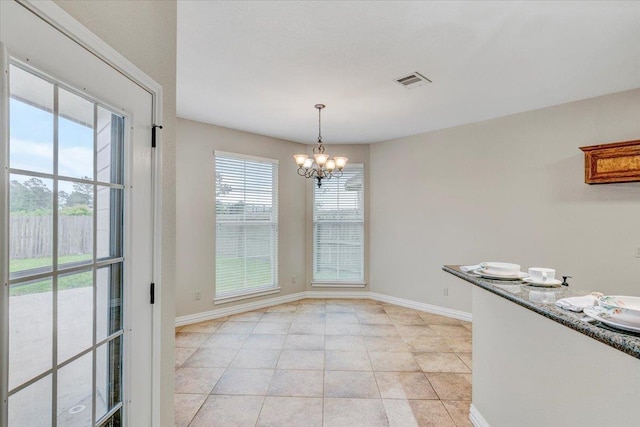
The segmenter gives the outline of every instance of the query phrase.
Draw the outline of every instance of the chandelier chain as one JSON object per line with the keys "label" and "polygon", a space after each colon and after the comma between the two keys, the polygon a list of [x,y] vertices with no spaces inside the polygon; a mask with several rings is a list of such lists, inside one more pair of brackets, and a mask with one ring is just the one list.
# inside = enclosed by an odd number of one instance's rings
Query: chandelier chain
{"label": "chandelier chain", "polygon": [[319,130],[318,137],[318,143],[322,144],[321,127],[321,112],[322,108],[318,108],[318,115],[319,113],[318,122],[318,132]]}

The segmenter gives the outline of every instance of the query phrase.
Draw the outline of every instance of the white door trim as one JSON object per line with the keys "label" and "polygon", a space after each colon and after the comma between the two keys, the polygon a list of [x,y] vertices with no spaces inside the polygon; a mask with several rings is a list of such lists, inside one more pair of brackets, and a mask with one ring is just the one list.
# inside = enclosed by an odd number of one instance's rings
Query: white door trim
{"label": "white door trim", "polygon": [[[7,115],[3,113],[9,109],[9,90],[6,84],[7,80],[5,72],[8,68],[8,53],[3,43],[0,42],[0,71],[3,75],[0,78],[0,133],[0,166],[8,165],[8,142],[9,132],[8,128]],[[8,284],[5,280],[5,273],[9,269],[8,260],[9,239],[4,239],[0,244],[0,277],[2,287],[1,292],[6,293],[6,298],[0,293],[0,324],[7,325],[9,318]],[[0,336],[0,409],[7,409],[8,391],[5,386],[8,382],[8,365],[5,361],[4,355],[8,355],[9,343],[9,335],[4,328]],[[0,236],[9,236],[9,224],[7,220],[8,212],[3,207],[0,211],[0,231]],[[0,196],[1,206],[9,206],[9,192],[4,190]],[[0,174],[0,189],[7,188],[7,174],[3,170]],[[4,416],[0,413],[0,426],[4,421]]]}
{"label": "white door trim", "polygon": [[[153,99],[153,123],[162,126],[162,114],[163,90],[162,86],[66,12],[51,0],[16,0],[38,16],[63,33],[107,64],[149,92]],[[157,132],[157,145],[154,151],[152,163],[154,184],[153,232],[154,236],[153,249],[153,280],[156,290],[153,311],[153,345],[152,352],[154,356],[152,360],[152,426],[160,426],[160,391],[161,369],[160,359],[161,349],[161,323],[162,291],[161,268],[162,216],[162,132]]]}

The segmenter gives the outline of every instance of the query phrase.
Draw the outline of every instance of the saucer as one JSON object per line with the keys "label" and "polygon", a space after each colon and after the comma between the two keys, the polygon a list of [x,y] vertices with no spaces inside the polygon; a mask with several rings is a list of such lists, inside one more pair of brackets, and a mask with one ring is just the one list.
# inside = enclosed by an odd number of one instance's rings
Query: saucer
{"label": "saucer", "polygon": [[546,280],[545,282],[539,282],[535,281],[529,277],[524,277],[526,278],[521,279],[528,284],[528,285],[538,287],[557,287],[561,285],[563,282],[557,279]]}
{"label": "saucer", "polygon": [[588,307],[583,309],[584,314],[592,318],[597,320],[606,325],[611,327],[637,333],[640,333],[640,325],[631,325],[625,322],[624,323],[615,319],[610,316],[610,310],[603,307]]}
{"label": "saucer", "polygon": [[481,270],[477,270],[472,273],[474,273],[482,277],[497,280],[519,280],[524,278],[528,276],[527,273],[519,272],[515,274],[504,275],[489,273]]}

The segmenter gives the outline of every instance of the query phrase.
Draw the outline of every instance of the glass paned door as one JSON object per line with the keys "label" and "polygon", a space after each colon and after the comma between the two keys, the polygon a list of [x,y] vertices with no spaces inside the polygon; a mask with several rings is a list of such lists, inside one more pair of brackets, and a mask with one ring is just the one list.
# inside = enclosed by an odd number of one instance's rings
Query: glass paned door
{"label": "glass paned door", "polygon": [[15,60],[9,67],[9,281],[8,416],[9,426],[78,426],[121,425],[122,394],[124,262],[123,253],[125,123],[128,119],[103,105]]}

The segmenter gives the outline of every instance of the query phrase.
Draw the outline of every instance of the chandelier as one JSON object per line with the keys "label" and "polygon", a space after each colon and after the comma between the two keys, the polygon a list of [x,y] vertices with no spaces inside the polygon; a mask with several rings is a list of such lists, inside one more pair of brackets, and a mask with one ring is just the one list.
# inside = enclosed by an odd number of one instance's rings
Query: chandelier
{"label": "chandelier", "polygon": [[317,104],[314,106],[318,111],[318,127],[319,131],[317,143],[313,150],[313,158],[309,158],[307,154],[297,154],[293,156],[298,167],[298,174],[307,178],[315,178],[319,189],[321,186],[322,179],[329,179],[333,177],[338,177],[342,176],[342,171],[346,164],[349,158],[336,156],[332,159],[329,158],[329,154],[325,154],[325,148],[322,142],[321,129],[321,111],[326,106],[322,104]]}

